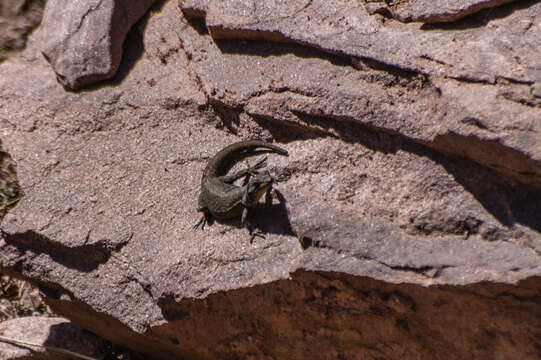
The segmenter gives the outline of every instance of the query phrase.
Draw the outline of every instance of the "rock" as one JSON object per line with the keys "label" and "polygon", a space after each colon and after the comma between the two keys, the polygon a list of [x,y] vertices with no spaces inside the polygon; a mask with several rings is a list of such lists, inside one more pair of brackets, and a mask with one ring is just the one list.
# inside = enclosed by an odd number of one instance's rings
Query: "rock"
{"label": "rock", "polygon": [[[25,53],[0,65],[1,127],[5,148],[16,161],[25,198],[4,218],[0,266],[39,285],[54,311],[104,338],[158,358],[401,358],[494,358],[540,358],[541,229],[537,215],[541,209],[538,121],[541,112],[535,93],[537,26],[541,8],[537,2],[495,8],[488,23],[463,30],[420,29],[418,24],[403,24],[367,13],[364,4],[309,2],[266,2],[253,9],[245,2],[181,3],[168,1],[129,35],[121,80],[80,93],[65,92],[38,52],[42,27],[32,38]],[[285,202],[261,205],[254,216],[268,236],[250,243],[248,233],[237,222],[215,223],[206,231],[192,230],[200,215],[196,210],[201,173],[208,158],[233,141],[255,137],[275,142],[289,150],[289,158],[269,155],[270,171],[289,170],[292,179],[277,186]],[[514,48],[495,56],[510,43]]]}
{"label": "rock", "polygon": [[126,1],[116,0],[97,0],[81,2],[76,2],[65,0],[48,0],[41,27],[44,35],[41,47],[43,54],[50,63],[56,73],[58,81],[63,85],[72,90],[80,89],[81,87],[111,78],[117,72],[122,56],[122,45],[130,28],[141,18],[155,0]]}
{"label": "rock", "polygon": [[490,9],[517,0],[435,0],[437,1],[425,0],[399,1],[393,2],[378,0],[365,0],[367,9],[370,14],[379,13],[383,15],[390,14],[392,17],[404,22],[413,22],[418,21],[426,23],[446,22],[450,22],[458,20],[464,17],[478,12],[484,9]]}
{"label": "rock", "polygon": [[[271,2],[252,8],[250,3],[239,0],[214,2],[187,0],[178,2],[188,16],[204,17],[206,26],[214,39],[238,38],[290,42],[326,51],[310,51],[299,46],[281,47],[293,55],[329,58],[328,52],[338,54],[334,61],[340,64],[336,67],[323,63],[318,65],[341,75],[328,75],[321,68],[314,77],[310,68],[296,67],[295,73],[284,71],[279,80],[268,77],[272,62],[285,62],[286,57],[253,57],[265,69],[255,73],[238,71],[242,65],[229,72],[217,65],[221,55],[219,50],[195,58],[196,67],[212,100],[238,107],[240,102],[257,102],[258,115],[288,120],[299,114],[335,119],[346,119],[403,135],[441,151],[467,157],[517,180],[541,188],[540,171],[541,147],[535,137],[540,104],[533,94],[541,77],[541,60],[534,49],[541,47],[541,28],[530,20],[541,12],[541,4],[534,2],[528,6],[512,4],[495,9],[483,17],[483,23],[475,19],[464,25],[468,31],[441,31],[438,27],[419,29],[419,25],[388,23],[379,15],[370,15],[362,5],[352,7],[346,2],[337,2],[331,7],[327,1],[309,1]],[[223,49],[230,53],[259,51],[259,55],[269,54],[260,45],[258,50],[235,43]],[[279,83],[277,91],[265,91],[271,80]],[[317,81],[315,89],[305,86],[297,92],[298,85]],[[237,85],[234,92],[223,89],[229,82]],[[276,104],[283,104],[279,116],[274,115]],[[293,102],[288,99],[291,92],[296,92]],[[231,62],[243,60],[230,56]],[[281,69],[282,63],[274,68]]]}
{"label": "rock", "polygon": [[[81,329],[64,318],[58,317],[22,317],[0,322],[0,335],[4,339],[0,339],[0,358],[5,360],[28,359],[52,360],[73,359],[74,357],[66,353],[56,350],[60,349],[95,358],[101,358],[106,354],[107,348],[106,342],[102,339],[88,332]],[[19,343],[19,345],[7,342],[5,338],[25,343],[37,344],[41,346],[29,346]]]}

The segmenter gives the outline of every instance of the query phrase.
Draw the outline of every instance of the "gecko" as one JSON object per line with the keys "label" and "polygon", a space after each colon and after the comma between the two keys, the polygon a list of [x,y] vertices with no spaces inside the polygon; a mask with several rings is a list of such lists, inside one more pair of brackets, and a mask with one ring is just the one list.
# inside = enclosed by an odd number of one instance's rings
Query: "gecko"
{"label": "gecko", "polygon": [[[193,229],[200,227],[204,229],[205,224],[213,219],[226,219],[241,218],[241,224],[250,231],[251,243],[256,236],[264,237],[261,231],[248,221],[248,211],[256,205],[264,193],[270,199],[270,192],[274,183],[287,180],[287,175],[274,176],[267,171],[257,171],[266,166],[266,157],[253,166],[249,166],[231,175],[226,174],[239,160],[251,155],[256,149],[261,148],[288,157],[288,151],[275,145],[270,144],[260,140],[248,140],[231,144],[220,151],[212,158],[208,162],[203,172],[197,210],[203,213],[202,217]],[[244,177],[244,185],[235,185],[235,181]]]}

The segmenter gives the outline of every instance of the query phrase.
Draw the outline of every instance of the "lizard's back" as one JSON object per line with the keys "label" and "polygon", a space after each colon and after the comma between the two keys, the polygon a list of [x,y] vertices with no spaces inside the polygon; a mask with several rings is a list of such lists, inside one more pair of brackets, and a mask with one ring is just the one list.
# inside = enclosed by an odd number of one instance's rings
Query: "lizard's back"
{"label": "lizard's back", "polygon": [[232,144],[219,151],[208,163],[204,171],[201,182],[201,191],[198,203],[199,211],[207,211],[217,218],[231,218],[240,216],[242,209],[241,201],[244,193],[244,189],[237,185],[225,183],[219,177],[226,175],[229,170],[240,160],[244,158],[258,148],[265,148],[282,155],[288,155],[287,150],[271,144],[258,140],[249,140]]}

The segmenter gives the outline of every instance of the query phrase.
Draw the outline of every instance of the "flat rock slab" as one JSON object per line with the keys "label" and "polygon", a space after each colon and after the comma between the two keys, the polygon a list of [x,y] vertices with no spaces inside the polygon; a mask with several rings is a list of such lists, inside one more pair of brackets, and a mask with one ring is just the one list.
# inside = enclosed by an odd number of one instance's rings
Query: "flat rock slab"
{"label": "flat rock slab", "polygon": [[[194,18],[186,19],[176,2],[168,1],[130,33],[118,79],[79,93],[66,92],[39,53],[39,32],[23,55],[0,64],[0,126],[4,148],[18,164],[19,180],[26,196],[4,217],[0,267],[37,283],[55,310],[72,321],[116,343],[162,358],[284,357],[288,349],[298,356],[349,358],[356,353],[367,357],[398,358],[412,348],[412,358],[431,359],[437,351],[462,357],[493,358],[494,351],[507,357],[539,358],[539,288],[541,242],[539,176],[539,106],[534,95],[535,53],[518,36],[510,38],[517,50],[492,59],[495,44],[528,19],[530,27],[522,34],[535,48],[539,3],[532,3],[468,31],[419,29],[419,25],[398,23],[366,12],[364,4],[348,8],[342,3],[268,3],[246,12],[244,2],[222,10],[217,2],[183,10]],[[259,205],[254,216],[268,236],[250,243],[247,231],[236,222],[217,222],[203,232],[192,230],[200,215],[196,210],[201,175],[208,159],[228,144],[255,136],[287,148],[290,157],[268,156],[270,172],[288,170],[292,179],[277,186],[285,201]],[[442,64],[416,55],[436,49],[452,56]],[[363,36],[388,35],[395,43],[372,43]],[[480,44],[476,56],[461,60],[459,54]],[[379,45],[404,53],[382,52],[365,55]],[[502,66],[517,53],[524,65]],[[271,20],[250,25],[254,12]],[[481,76],[497,73],[508,74],[486,82]],[[459,67],[466,77],[452,75]],[[207,12],[206,25],[198,20]],[[423,41],[416,49],[413,38]],[[331,36],[322,36],[325,25]]]}
{"label": "flat rock slab", "polygon": [[[541,143],[537,134],[541,115],[541,60],[536,49],[541,48],[541,28],[537,20],[541,13],[541,3],[530,2],[493,9],[481,24],[474,19],[458,29],[440,27],[424,28],[416,24],[404,24],[385,20],[382,16],[369,14],[362,3],[355,6],[346,2],[308,1],[268,2],[256,7],[242,0],[211,2],[190,0],[178,2],[186,15],[193,18],[204,18],[212,39],[260,39],[276,42],[290,42],[297,45],[277,47],[292,56],[275,56],[270,46],[233,44],[218,41],[219,49],[201,53],[197,47],[211,47],[203,39],[189,40],[190,34],[183,31],[187,51],[192,53],[196,68],[210,99],[235,108],[245,106],[251,114],[286,121],[304,122],[301,117],[305,115],[337,120],[349,120],[406,136],[438,150],[464,156],[527,184],[541,187]],[[244,59],[232,55],[245,52],[264,55],[247,60],[261,71],[242,72]],[[323,58],[330,62],[304,61],[305,67],[295,60],[297,56]],[[272,77],[273,71],[289,67],[295,70],[281,72],[280,76]],[[306,45],[322,51],[307,51]],[[335,58],[322,52],[338,54]]]}

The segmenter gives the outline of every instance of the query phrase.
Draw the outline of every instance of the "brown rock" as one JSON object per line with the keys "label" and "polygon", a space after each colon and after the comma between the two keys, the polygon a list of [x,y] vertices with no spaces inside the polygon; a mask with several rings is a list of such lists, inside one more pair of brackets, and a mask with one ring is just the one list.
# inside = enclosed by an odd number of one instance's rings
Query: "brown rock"
{"label": "brown rock", "polygon": [[179,343],[179,347],[197,351],[201,358],[226,358],[357,359],[465,359],[512,358],[535,359],[539,357],[539,324],[541,313],[536,300],[540,290],[539,279],[522,282],[514,286],[487,283],[460,287],[447,286],[426,288],[412,285],[383,283],[364,277],[358,277],[336,272],[307,272],[297,271],[287,279],[264,285],[211,295],[201,301],[186,300],[179,301],[170,295],[159,300],[169,324],[156,329],[156,333]]}
{"label": "brown rock", "polygon": [[[218,2],[192,5],[186,14],[207,14],[208,29],[197,19],[186,21],[176,3],[168,1],[129,37],[123,81],[80,93],[67,93],[55,80],[46,63],[36,54],[36,35],[27,52],[0,65],[1,125],[5,148],[19,164],[19,179],[27,195],[6,217],[0,247],[0,266],[37,283],[56,312],[112,341],[160,358],[284,358],[286,353],[296,358],[493,358],[539,358],[541,244],[539,176],[539,106],[528,96],[538,59],[533,58],[540,5],[498,8],[489,25],[465,30],[423,30],[417,25],[391,22],[365,12],[364,4],[349,9],[346,3],[296,3],[266,2],[251,11],[247,3],[219,10]],[[288,149],[291,157],[269,156],[270,169],[290,170],[292,179],[277,186],[286,203],[261,204],[255,217],[268,235],[250,245],[248,233],[236,223],[216,223],[206,231],[192,231],[200,216],[195,209],[201,173],[207,159],[228,143],[254,137],[276,142]],[[495,49],[510,38],[515,52],[493,57]],[[289,41],[297,43],[218,39],[217,35]],[[448,56],[444,64],[417,55],[433,51]],[[517,37],[524,20],[532,25],[523,35],[530,45]],[[503,65],[516,55],[524,65]],[[498,73],[494,81],[479,80]],[[362,33],[382,42],[371,43]],[[470,50],[477,55],[461,59]]]}
{"label": "brown rock", "polygon": [[379,13],[385,15],[390,14],[392,17],[404,22],[413,22],[418,21],[426,23],[447,22],[452,22],[485,9],[493,8],[517,0],[420,0],[400,1],[392,2],[380,0],[364,0],[366,4],[367,10],[370,14]]}
{"label": "brown rock", "polygon": [[[28,359],[53,360],[73,359],[74,357],[57,349],[65,350],[94,358],[101,358],[107,353],[106,341],[78,327],[64,318],[58,317],[22,317],[9,320],[0,323],[0,335],[4,338],[0,340],[0,358],[4,360]],[[7,342],[10,340],[17,340],[18,344]],[[24,344],[36,344],[41,346],[30,346]]]}
{"label": "brown rock", "polygon": [[117,72],[122,56],[122,45],[129,30],[145,13],[155,0],[124,1],[118,0],[98,0],[79,2],[64,0],[48,0],[41,27],[44,35],[41,46],[42,52],[53,68],[60,83],[70,89],[75,90],[87,85],[111,78]]}
{"label": "brown rock", "polygon": [[[237,107],[244,102],[256,102],[257,115],[288,121],[297,118],[297,114],[335,119],[345,119],[401,134],[438,150],[466,157],[524,183],[541,188],[541,147],[536,135],[541,102],[533,95],[541,78],[541,61],[534,49],[541,48],[541,29],[530,20],[541,13],[541,4],[534,2],[526,6],[511,5],[495,9],[483,18],[490,26],[476,22],[463,24],[469,31],[441,31],[436,28],[420,30],[417,25],[384,22],[382,17],[369,15],[363,6],[353,8],[343,1],[330,6],[327,1],[297,1],[282,3],[269,2],[252,9],[246,1],[234,0],[208,3],[194,0],[179,2],[188,15],[205,15],[205,23],[214,39],[244,38],[294,42],[345,56],[344,60],[336,58],[329,63],[318,63],[315,68],[298,66],[292,71],[284,71],[273,79],[270,74],[295,60],[286,57],[254,57],[250,65],[259,64],[258,76],[242,71],[244,60],[225,54],[226,61],[237,63],[228,71],[217,65],[222,56],[219,50],[194,57],[197,70],[212,100]],[[282,50],[290,53],[292,58],[297,55],[326,58],[330,56],[321,52],[283,46]],[[237,43],[230,46],[223,44],[223,50],[232,54],[245,51],[246,47]],[[269,47],[257,45],[247,51],[264,55],[272,53]],[[224,89],[229,84],[235,84],[235,92]],[[292,91],[295,100],[289,99]]]}

